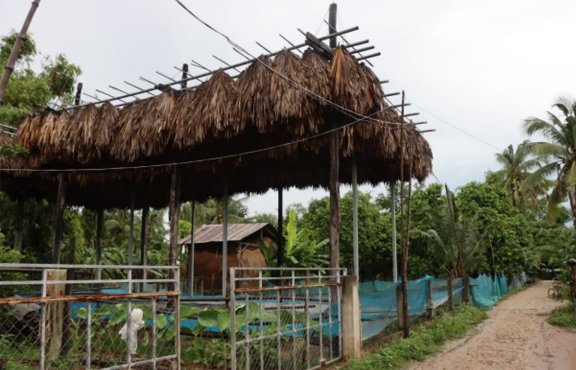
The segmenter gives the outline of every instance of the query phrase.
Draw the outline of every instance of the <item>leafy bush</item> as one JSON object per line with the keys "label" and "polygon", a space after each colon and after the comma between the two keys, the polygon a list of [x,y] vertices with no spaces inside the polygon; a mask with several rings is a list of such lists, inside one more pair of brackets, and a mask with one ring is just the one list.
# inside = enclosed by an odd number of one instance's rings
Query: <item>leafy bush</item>
{"label": "leafy bush", "polygon": [[446,313],[430,325],[424,325],[414,330],[409,338],[405,339],[396,340],[375,352],[368,355],[363,359],[351,361],[347,364],[347,369],[353,370],[388,369],[397,368],[411,361],[420,361],[432,354],[439,352],[443,343],[448,340],[464,336],[470,328],[484,320],[487,316],[485,312],[477,308],[470,306],[462,306],[457,309],[453,315]]}
{"label": "leafy bush", "polygon": [[573,302],[571,303],[555,309],[552,313],[547,319],[548,323],[554,325],[568,328],[576,330],[576,309]]}

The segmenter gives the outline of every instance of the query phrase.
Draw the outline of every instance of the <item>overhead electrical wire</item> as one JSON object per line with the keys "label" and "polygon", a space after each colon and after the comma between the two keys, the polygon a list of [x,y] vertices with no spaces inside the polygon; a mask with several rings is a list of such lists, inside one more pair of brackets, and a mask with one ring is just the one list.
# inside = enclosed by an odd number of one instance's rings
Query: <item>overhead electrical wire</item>
{"label": "overhead electrical wire", "polygon": [[356,119],[360,117],[364,120],[374,121],[394,125],[402,126],[402,123],[388,122],[366,116],[342,106],[313,92],[292,79],[264,63],[240,45],[234,42],[231,37],[220,31],[199,17],[184,4],[179,0],[175,0],[183,9],[198,21],[208,28],[222,37],[232,46],[245,54],[244,57],[250,60],[254,60],[262,65],[267,69],[273,73],[276,74],[307,94],[335,108],[341,112],[347,115],[351,118]]}

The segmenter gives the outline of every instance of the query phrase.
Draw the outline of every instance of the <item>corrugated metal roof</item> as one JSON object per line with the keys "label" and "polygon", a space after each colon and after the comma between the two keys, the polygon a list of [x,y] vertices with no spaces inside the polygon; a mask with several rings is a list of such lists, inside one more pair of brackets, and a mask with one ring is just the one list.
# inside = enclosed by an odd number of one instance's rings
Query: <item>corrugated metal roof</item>
{"label": "corrugated metal roof", "polygon": [[[267,227],[273,230],[272,226],[267,223],[252,223],[248,224],[228,224],[228,241],[240,241],[249,236]],[[198,244],[214,242],[223,242],[223,224],[214,224],[212,225],[204,225],[195,231],[195,238],[194,243]],[[190,243],[190,236],[187,236],[179,240],[179,244],[186,244]]]}

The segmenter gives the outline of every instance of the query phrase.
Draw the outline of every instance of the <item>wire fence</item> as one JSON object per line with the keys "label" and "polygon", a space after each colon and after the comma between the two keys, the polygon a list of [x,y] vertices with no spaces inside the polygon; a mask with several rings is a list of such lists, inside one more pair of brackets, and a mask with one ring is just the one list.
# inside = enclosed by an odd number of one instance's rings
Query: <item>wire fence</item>
{"label": "wire fence", "polygon": [[230,310],[232,317],[231,364],[233,369],[315,369],[339,360],[342,356],[342,315],[341,298],[342,294],[341,277],[346,274],[346,269],[295,269],[237,268],[231,270],[231,281]]}
{"label": "wire fence", "polygon": [[0,264],[0,369],[121,369],[129,367],[133,369],[168,369],[179,368],[180,359],[179,284],[177,267],[49,265]]}

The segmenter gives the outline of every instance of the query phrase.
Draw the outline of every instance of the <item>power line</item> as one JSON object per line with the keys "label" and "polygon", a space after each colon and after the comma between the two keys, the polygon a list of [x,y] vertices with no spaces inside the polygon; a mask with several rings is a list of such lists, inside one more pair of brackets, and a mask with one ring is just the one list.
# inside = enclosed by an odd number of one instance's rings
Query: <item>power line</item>
{"label": "power line", "polygon": [[421,106],[415,103],[412,103],[416,106],[421,110],[424,111],[431,116],[435,118],[441,122],[462,133],[478,141],[479,142],[484,144],[500,152],[502,149],[497,147],[481,138],[478,137],[457,126],[438,116]]}
{"label": "power line", "polygon": [[185,11],[205,26],[222,37],[232,46],[243,53],[245,58],[254,60],[273,73],[276,74],[307,94],[335,108],[351,118],[356,119],[359,117],[366,120],[380,122],[384,123],[384,121],[366,116],[342,106],[313,92],[292,79],[271,67],[254,56],[240,45],[234,42],[231,37],[220,31],[202,19],[198,16],[179,0],[175,0]]}

